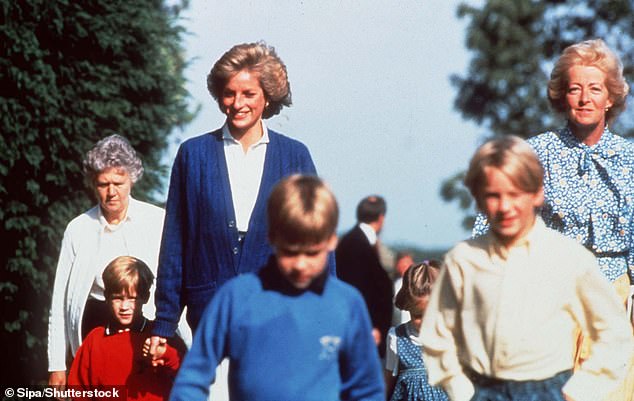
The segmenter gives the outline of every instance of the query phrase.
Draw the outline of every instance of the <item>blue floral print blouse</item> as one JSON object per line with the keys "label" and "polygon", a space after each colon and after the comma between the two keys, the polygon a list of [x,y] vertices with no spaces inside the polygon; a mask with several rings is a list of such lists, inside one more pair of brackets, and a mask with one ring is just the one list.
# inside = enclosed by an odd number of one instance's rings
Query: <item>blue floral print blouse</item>
{"label": "blue floral print blouse", "polygon": [[[628,272],[633,280],[634,256],[631,251],[634,241],[634,144],[612,133],[606,126],[599,142],[593,146],[589,146],[579,141],[568,127],[555,132],[551,131],[532,137],[528,141],[535,150],[545,170],[544,183],[545,202],[541,210],[541,215],[546,225],[576,240],[594,253],[604,274],[611,282]],[[474,236],[482,234],[488,229],[486,218],[481,213],[477,218],[473,232]]]}

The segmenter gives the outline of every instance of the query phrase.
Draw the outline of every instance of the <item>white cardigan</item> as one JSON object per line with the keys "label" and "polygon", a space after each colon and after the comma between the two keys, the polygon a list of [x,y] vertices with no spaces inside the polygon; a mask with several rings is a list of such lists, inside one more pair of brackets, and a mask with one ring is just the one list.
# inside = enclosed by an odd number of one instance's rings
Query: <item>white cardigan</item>
{"label": "white cardigan", "polygon": [[[48,326],[48,355],[49,371],[66,371],[66,355],[69,348],[73,357],[81,343],[81,323],[85,305],[95,278],[95,266],[93,261],[97,254],[104,229],[100,216],[100,210],[98,205],[73,219],[65,230],[57,266]],[[129,252],[123,249],[121,255],[134,256],[144,261],[150,268],[156,277],[160,244],[164,218],[164,210],[151,204],[138,201],[130,197],[125,226],[121,226]],[[155,311],[153,286],[150,300],[144,308],[144,315],[150,319],[154,318]]]}

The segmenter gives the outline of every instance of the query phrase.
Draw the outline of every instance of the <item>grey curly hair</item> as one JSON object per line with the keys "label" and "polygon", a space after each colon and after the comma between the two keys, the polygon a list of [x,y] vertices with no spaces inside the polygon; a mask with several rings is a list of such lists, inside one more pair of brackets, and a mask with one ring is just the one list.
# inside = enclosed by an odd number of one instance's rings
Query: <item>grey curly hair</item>
{"label": "grey curly hair", "polygon": [[141,160],[134,149],[126,138],[117,134],[113,134],[97,142],[93,148],[87,153],[83,161],[83,169],[87,179],[91,182],[95,179],[97,175],[109,168],[119,168],[124,170],[128,173],[133,184],[137,182],[141,177],[144,171]]}

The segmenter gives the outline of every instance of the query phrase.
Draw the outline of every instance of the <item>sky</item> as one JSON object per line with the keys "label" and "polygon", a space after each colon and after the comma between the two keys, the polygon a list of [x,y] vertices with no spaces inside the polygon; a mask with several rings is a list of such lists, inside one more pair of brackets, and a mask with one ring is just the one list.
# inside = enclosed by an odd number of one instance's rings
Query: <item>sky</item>
{"label": "sky", "polygon": [[355,208],[360,199],[371,194],[379,194],[386,199],[388,210],[381,241],[389,246],[413,246],[425,249],[447,248],[469,235],[460,225],[464,214],[455,203],[445,203],[438,193],[443,180],[466,168],[470,157],[485,134],[484,129],[464,120],[453,106],[457,90],[449,84],[451,74],[465,75],[470,57],[464,46],[467,21],[457,19],[456,12],[459,2],[454,0],[264,0],[224,1],[191,0],[189,9],[184,12],[181,24],[189,33],[184,36],[185,56],[189,63],[185,73],[193,107],[201,106],[197,119],[175,134],[174,144],[169,151],[167,163],[171,166],[177,149],[177,142],[216,129],[224,123],[224,117],[206,89],[206,77],[214,62],[235,44],[263,40],[274,48],[287,67],[294,105],[266,121],[267,127],[299,140],[308,146],[320,176],[328,183],[338,199],[340,210],[339,230],[343,232],[355,225]]}

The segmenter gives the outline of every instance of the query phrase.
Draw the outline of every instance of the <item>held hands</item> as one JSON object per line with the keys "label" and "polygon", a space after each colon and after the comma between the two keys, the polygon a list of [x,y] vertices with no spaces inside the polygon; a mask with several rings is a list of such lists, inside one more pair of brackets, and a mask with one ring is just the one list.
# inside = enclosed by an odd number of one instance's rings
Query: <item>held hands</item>
{"label": "held hands", "polygon": [[158,366],[162,366],[166,363],[162,356],[165,354],[167,346],[167,339],[162,337],[157,336],[153,336],[146,339],[143,348],[143,356],[151,359],[151,363],[154,367]]}
{"label": "held hands", "polygon": [[[53,371],[49,373],[48,384],[50,386],[59,386],[58,389],[64,391],[67,383],[66,372],[64,371]],[[62,400],[60,399],[58,398],[58,400]]]}
{"label": "held hands", "polygon": [[380,331],[376,328],[373,328],[372,331],[372,335],[376,345],[380,345],[381,341],[381,335]]}

